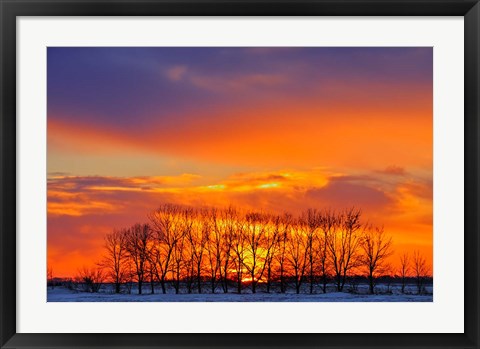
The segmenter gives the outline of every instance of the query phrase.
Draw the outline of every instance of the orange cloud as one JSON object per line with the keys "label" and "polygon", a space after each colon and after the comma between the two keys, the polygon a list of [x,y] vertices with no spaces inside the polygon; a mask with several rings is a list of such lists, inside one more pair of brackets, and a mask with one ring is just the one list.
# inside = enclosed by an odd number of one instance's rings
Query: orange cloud
{"label": "orange cloud", "polygon": [[406,173],[405,169],[399,166],[393,165],[389,165],[391,166],[387,166],[384,170],[380,170],[377,172],[391,175],[406,175]]}
{"label": "orange cloud", "polygon": [[407,164],[411,167],[432,167],[432,129],[431,106],[421,109],[406,107],[393,110],[379,102],[375,107],[357,109],[349,105],[334,109],[326,105],[297,105],[277,107],[273,105],[262,108],[243,107],[231,110],[199,111],[197,116],[185,116],[182,122],[153,125],[141,130],[124,130],[98,125],[85,125],[79,122],[68,124],[49,119],[48,128],[49,151],[66,150],[79,153],[114,154],[153,154],[224,164],[249,166],[304,167],[320,166],[358,168],[362,169],[385,168],[394,158],[396,163]]}

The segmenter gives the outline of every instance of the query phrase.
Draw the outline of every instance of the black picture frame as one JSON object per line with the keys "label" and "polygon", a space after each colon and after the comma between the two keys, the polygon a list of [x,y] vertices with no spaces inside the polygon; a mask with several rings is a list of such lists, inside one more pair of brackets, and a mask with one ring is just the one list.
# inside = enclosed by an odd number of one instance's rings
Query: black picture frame
{"label": "black picture frame", "polygon": [[[1,138],[1,216],[0,251],[1,255],[0,276],[0,342],[1,348],[72,348],[81,347],[104,348],[190,348],[197,347],[230,348],[296,347],[343,348],[376,347],[384,348],[479,348],[479,269],[478,185],[479,181],[478,166],[480,132],[478,120],[480,108],[480,5],[478,0],[315,0],[180,0],[113,0],[109,1],[69,0],[28,0],[24,1],[0,0],[1,28],[1,92],[0,96],[1,116],[0,120]],[[465,300],[464,319],[465,329],[463,334],[235,334],[23,334],[16,331],[16,157],[16,17],[21,16],[147,16],[191,15],[200,16],[260,16],[272,15],[279,16],[364,16],[464,16],[465,77],[465,112],[464,116],[465,132],[465,256]]]}

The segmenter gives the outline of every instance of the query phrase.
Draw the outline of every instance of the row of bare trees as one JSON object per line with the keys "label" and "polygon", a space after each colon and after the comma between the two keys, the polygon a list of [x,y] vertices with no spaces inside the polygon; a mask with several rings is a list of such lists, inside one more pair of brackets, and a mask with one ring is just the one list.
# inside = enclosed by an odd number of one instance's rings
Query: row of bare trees
{"label": "row of bare trees", "polygon": [[[161,286],[162,292],[166,293],[168,284],[172,284],[177,294],[183,286],[189,293],[196,292],[201,293],[207,284],[210,292],[215,293],[219,287],[227,294],[233,285],[239,294],[247,284],[255,294],[260,283],[265,285],[266,292],[270,292],[273,284],[278,285],[281,293],[286,292],[288,286],[292,285],[298,294],[303,286],[312,294],[318,284],[326,294],[328,282],[334,281],[336,291],[343,291],[347,280],[350,276],[362,274],[368,278],[370,293],[374,293],[376,278],[390,272],[388,258],[392,253],[392,239],[381,228],[362,221],[360,209],[352,208],[341,211],[308,209],[296,218],[290,214],[276,215],[251,211],[245,212],[232,207],[222,209],[212,208],[196,208],[166,204],[149,214],[147,223],[113,231],[105,236],[105,254],[99,265],[114,285],[116,294],[120,292],[122,284],[135,282],[138,286],[138,294],[144,292],[145,284],[149,285],[153,294],[156,283]],[[405,289],[406,279],[414,274],[423,280],[429,275],[424,258],[417,252],[411,261],[406,254],[401,259],[402,293]],[[423,281],[418,282],[419,290],[423,285]]]}
{"label": "row of bare trees", "polygon": [[417,293],[421,294],[425,292],[425,286],[426,280],[430,277],[431,271],[427,264],[425,259],[418,251],[414,251],[412,257],[407,253],[405,253],[400,256],[400,260],[399,275],[401,279],[401,292],[405,294],[406,283],[407,285],[407,280],[412,276],[415,280],[417,289]]}

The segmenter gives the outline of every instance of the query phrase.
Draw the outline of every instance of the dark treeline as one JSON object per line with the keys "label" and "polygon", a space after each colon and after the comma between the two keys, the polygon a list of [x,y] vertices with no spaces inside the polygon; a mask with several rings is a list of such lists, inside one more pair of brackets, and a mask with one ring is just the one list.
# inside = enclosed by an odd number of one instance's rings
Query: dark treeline
{"label": "dark treeline", "polygon": [[133,283],[138,287],[138,293],[155,292],[155,286],[159,286],[164,294],[170,286],[178,293],[183,292],[193,293],[242,292],[247,286],[254,294],[260,286],[264,292],[272,292],[274,286],[277,291],[283,293],[292,288],[296,293],[327,292],[329,284],[333,284],[336,291],[343,291],[347,282],[355,282],[359,277],[368,281],[369,292],[374,294],[376,284],[379,278],[401,281],[403,293],[407,283],[413,278],[419,293],[423,293],[425,283],[429,278],[429,270],[423,257],[417,252],[410,256],[404,253],[401,257],[400,270],[393,270],[388,261],[393,252],[392,239],[382,228],[362,221],[360,209],[352,208],[340,211],[309,209],[296,217],[290,214],[277,215],[251,211],[242,211],[232,207],[222,208],[196,208],[170,204],[165,204],[148,215],[148,222],[113,231],[105,236],[104,255],[96,269],[84,268],[77,278],[82,284],[86,291],[96,292],[102,283],[107,281],[113,284],[117,294],[123,289],[130,293]]}

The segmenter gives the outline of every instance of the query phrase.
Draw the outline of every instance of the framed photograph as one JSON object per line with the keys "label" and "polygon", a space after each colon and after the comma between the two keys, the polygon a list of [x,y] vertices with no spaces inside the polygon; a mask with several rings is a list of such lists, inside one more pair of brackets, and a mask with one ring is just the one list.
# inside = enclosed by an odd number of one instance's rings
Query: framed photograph
{"label": "framed photograph", "polygon": [[478,154],[480,6],[477,1],[408,1],[353,2],[333,1],[239,3],[231,1],[172,2],[168,1],[134,2],[40,1],[2,1],[1,129],[2,133],[1,348],[44,347],[330,347],[427,347],[478,348]]}

